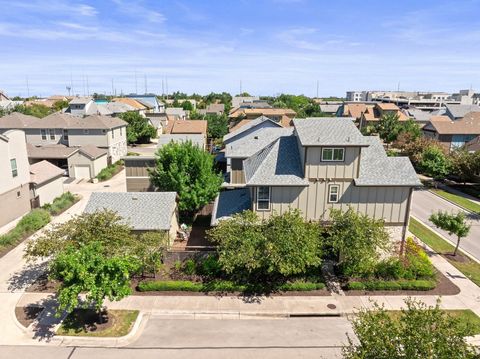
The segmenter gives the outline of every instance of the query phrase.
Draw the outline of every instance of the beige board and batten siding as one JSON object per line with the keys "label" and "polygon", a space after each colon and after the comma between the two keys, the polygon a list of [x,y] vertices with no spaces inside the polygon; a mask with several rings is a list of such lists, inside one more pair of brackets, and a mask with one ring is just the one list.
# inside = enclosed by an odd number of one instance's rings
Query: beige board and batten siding
{"label": "beige board and batten siding", "polygon": [[[335,180],[330,182],[322,181],[310,182],[309,187],[270,187],[270,210],[257,210],[256,195],[256,187],[253,192],[253,208],[261,218],[266,219],[274,212],[281,214],[291,209],[299,209],[306,220],[329,221],[329,213],[331,208],[346,211],[350,205],[354,210],[376,219],[384,219],[387,225],[404,224],[408,207],[408,200],[410,193],[410,187],[357,187],[350,181]],[[339,185],[339,198],[337,203],[328,203],[328,185]]]}
{"label": "beige board and batten siding", "polygon": [[99,157],[94,160],[86,156],[79,151],[68,158],[69,177],[75,177],[75,166],[88,166],[90,169],[90,177],[92,178],[96,177],[101,170],[107,166],[107,156],[105,155]]}
{"label": "beige board and batten siding", "polygon": [[126,178],[127,192],[144,192],[153,191],[154,188],[150,181],[150,178],[148,170],[155,166],[155,159],[152,157],[144,157],[138,158],[138,156],[131,156],[129,157],[123,157],[125,168]]}
{"label": "beige board and batten siding", "polygon": [[352,179],[358,177],[360,154],[360,147],[337,147],[333,146],[324,148],[344,148],[344,161],[322,161],[321,156],[323,147],[306,147],[306,162],[305,171],[306,169],[305,177],[309,179],[324,179],[328,178],[337,179]]}
{"label": "beige board and batten siding", "polygon": [[232,158],[231,161],[231,183],[234,184],[245,184],[245,176],[243,168],[243,163],[244,159],[236,158]]}

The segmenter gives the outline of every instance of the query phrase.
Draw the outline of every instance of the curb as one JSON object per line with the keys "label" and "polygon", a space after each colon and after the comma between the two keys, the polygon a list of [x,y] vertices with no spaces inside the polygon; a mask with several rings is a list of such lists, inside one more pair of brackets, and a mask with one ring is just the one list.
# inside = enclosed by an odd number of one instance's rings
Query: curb
{"label": "curb", "polygon": [[[467,212],[475,216],[478,216],[480,219],[480,214],[476,212],[474,212],[442,196],[430,190],[427,191],[438,197],[452,204],[466,212]],[[442,189],[443,190],[448,193],[456,195],[455,193],[447,191],[448,190]],[[474,203],[473,200],[472,202]]]}

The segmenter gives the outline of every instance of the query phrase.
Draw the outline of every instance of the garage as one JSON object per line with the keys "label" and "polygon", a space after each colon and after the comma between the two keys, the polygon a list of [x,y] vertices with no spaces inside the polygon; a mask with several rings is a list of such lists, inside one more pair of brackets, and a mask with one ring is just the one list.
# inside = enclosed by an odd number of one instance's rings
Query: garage
{"label": "garage", "polygon": [[90,172],[90,166],[85,166],[75,165],[74,168],[74,173],[75,173],[74,177],[78,179],[88,179],[92,178]]}

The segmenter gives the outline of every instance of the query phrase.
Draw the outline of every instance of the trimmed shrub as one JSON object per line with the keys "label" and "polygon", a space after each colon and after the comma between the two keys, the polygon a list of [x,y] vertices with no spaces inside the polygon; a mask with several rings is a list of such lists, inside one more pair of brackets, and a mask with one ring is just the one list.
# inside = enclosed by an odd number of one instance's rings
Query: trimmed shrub
{"label": "trimmed shrub", "polygon": [[138,286],[138,290],[142,292],[153,291],[181,291],[198,292],[202,291],[203,287],[202,283],[196,283],[189,281],[148,281],[146,282],[141,282]]}
{"label": "trimmed shrub", "polygon": [[346,289],[351,290],[368,290],[372,291],[383,290],[393,291],[398,290],[407,290],[426,291],[434,289],[436,286],[436,282],[433,280],[410,280],[388,281],[384,281],[378,280],[376,281],[368,281],[362,282],[354,281],[347,283]]}
{"label": "trimmed shrub", "polygon": [[46,204],[41,208],[43,208],[47,210],[50,214],[54,215],[58,215],[60,214],[73,205],[77,200],[77,198],[70,192],[65,192],[60,196],[55,198],[52,202],[53,203]]}
{"label": "trimmed shrub", "polygon": [[198,263],[197,264],[197,272],[202,275],[209,277],[216,277],[220,275],[222,271],[222,269],[220,265],[216,256],[212,255],[208,255],[207,257],[203,259]]}
{"label": "trimmed shrub", "polygon": [[311,291],[315,290],[324,289],[325,288],[325,284],[320,282],[316,282],[296,281],[292,281],[294,282],[289,282],[282,284],[279,288],[279,290],[286,291]]}
{"label": "trimmed shrub", "polygon": [[195,274],[196,270],[196,264],[194,260],[192,259],[188,259],[184,261],[183,266],[183,272],[188,275],[192,275]]}
{"label": "trimmed shrub", "polygon": [[121,171],[122,167],[124,163],[122,159],[104,168],[98,173],[96,177],[99,181],[103,181],[107,180],[111,178],[116,174]]}

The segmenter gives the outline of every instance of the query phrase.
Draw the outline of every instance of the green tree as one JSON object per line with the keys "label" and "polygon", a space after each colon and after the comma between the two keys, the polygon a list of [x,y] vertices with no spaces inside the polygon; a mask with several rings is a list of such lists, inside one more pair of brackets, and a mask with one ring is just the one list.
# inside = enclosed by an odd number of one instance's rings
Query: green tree
{"label": "green tree", "polygon": [[186,100],[182,102],[181,107],[184,109],[182,110],[190,111],[194,110],[193,104],[190,101]]}
{"label": "green tree", "polygon": [[466,221],[466,216],[464,212],[460,211],[458,213],[454,214],[442,211],[439,211],[432,214],[429,219],[436,227],[446,231],[451,235],[457,235],[457,243],[454,250],[453,255],[454,256],[456,255],[461,239],[467,236],[470,230],[471,226]]}
{"label": "green tree", "polygon": [[213,157],[202,149],[197,146],[193,145],[191,141],[183,143],[170,143],[164,146],[157,151],[155,160],[156,164],[154,169],[151,170],[150,177],[152,182],[159,191],[176,191],[179,197],[179,209],[183,214],[190,215],[214,199],[218,194],[222,181],[222,177],[220,173],[215,172],[214,167]]}
{"label": "green tree", "polygon": [[287,212],[281,215],[275,214],[263,223],[253,211],[246,211],[234,215],[231,219],[223,220],[215,227],[208,232],[209,238],[218,244],[217,251],[219,255],[219,262],[225,272],[241,280],[268,281],[279,277],[286,277],[297,274],[305,273],[309,267],[321,265],[321,251],[319,239],[319,224],[305,222],[297,210],[296,210]]}
{"label": "green tree", "polygon": [[447,359],[451,358],[462,359],[470,359],[477,358],[474,348],[466,342],[465,337],[473,334],[471,325],[462,325],[458,319],[454,318],[439,308],[439,303],[434,307],[428,307],[423,303],[407,299],[405,302],[407,307],[397,316],[375,303],[373,310],[362,309],[355,317],[353,321],[353,329],[358,341],[348,338],[348,345],[343,348],[343,359],[400,359],[427,358],[432,359],[437,358]]}
{"label": "green tree", "polygon": [[[51,278],[62,282],[57,293],[59,304],[56,315],[60,315],[64,311],[70,312],[80,305],[85,308],[93,307],[100,313],[106,298],[112,301],[120,300],[131,293],[130,280],[131,274],[137,270],[138,264],[136,260],[127,256],[105,256],[104,244],[94,241],[79,247],[69,246],[63,251],[51,262],[49,270]],[[80,303],[79,294],[85,294],[85,298]]]}
{"label": "green tree", "polygon": [[68,107],[69,106],[69,102],[66,100],[57,100],[53,105],[53,109],[56,111],[61,111],[63,109]]}
{"label": "green tree", "polygon": [[28,105],[19,105],[15,106],[13,112],[19,112],[24,114],[27,115],[36,116],[34,117],[42,118],[48,115],[52,112],[51,109],[46,106],[42,104],[41,104],[34,103],[27,106]]}
{"label": "green tree", "polygon": [[376,220],[365,215],[358,213],[350,207],[347,211],[343,212],[337,209],[331,209],[330,214],[331,224],[327,230],[326,246],[332,250],[339,258],[338,263],[343,273],[348,276],[355,275],[362,275],[372,273],[380,257],[380,251],[389,249],[389,234],[385,228],[383,220]]}
{"label": "green tree", "polygon": [[127,143],[149,143],[151,138],[156,138],[156,129],[149,123],[148,119],[144,117],[135,111],[128,111],[118,116],[127,123]]}
{"label": "green tree", "polygon": [[148,273],[155,274],[161,266],[163,258],[163,255],[168,245],[169,239],[165,233],[155,232],[146,232],[137,237],[137,239],[132,244],[131,248],[129,251],[131,256],[135,258],[139,263],[138,269],[142,276],[146,276]]}
{"label": "green tree", "polygon": [[422,154],[421,159],[419,165],[420,169],[427,175],[435,179],[442,179],[449,174],[451,166],[449,159],[439,147],[433,146],[428,146]]}
{"label": "green tree", "polygon": [[228,118],[226,114],[220,115],[213,114],[209,114],[205,116],[205,120],[207,120],[208,126],[208,130],[207,128],[209,138],[218,139],[222,139],[228,132]]}
{"label": "green tree", "polygon": [[421,136],[422,132],[420,126],[411,118],[406,121],[400,124],[400,134],[407,134],[409,135],[411,140],[415,140]]}
{"label": "green tree", "polygon": [[461,148],[455,150],[450,153],[451,166],[451,170],[452,174],[458,176],[463,183],[466,184],[466,182],[473,179],[476,173],[480,172],[480,152],[472,153],[466,150]]}
{"label": "green tree", "polygon": [[398,136],[401,131],[401,127],[398,114],[394,113],[385,113],[378,122],[375,127],[376,132],[377,132],[382,140],[387,143],[390,143],[396,140]]}

